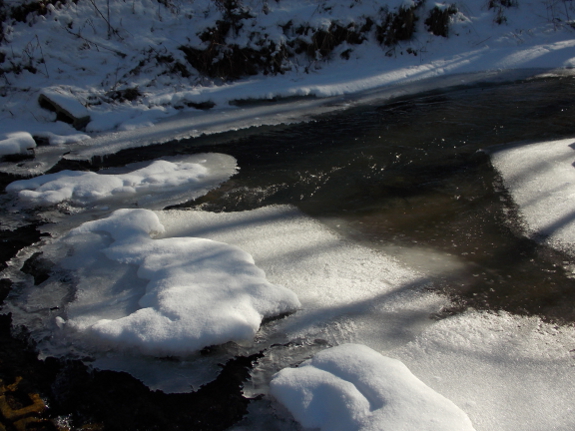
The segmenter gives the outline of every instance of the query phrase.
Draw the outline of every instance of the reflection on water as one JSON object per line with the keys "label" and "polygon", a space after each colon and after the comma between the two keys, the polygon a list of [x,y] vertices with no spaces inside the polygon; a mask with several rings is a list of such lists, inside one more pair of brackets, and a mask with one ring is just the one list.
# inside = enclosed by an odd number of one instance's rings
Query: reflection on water
{"label": "reflection on water", "polygon": [[[254,134],[214,146],[212,150],[231,154],[238,159],[241,172],[225,185],[190,206],[216,211],[245,210],[271,204],[291,203],[346,235],[373,247],[391,251],[412,265],[437,275],[436,287],[453,296],[456,305],[448,313],[467,307],[502,309],[518,313],[538,313],[555,320],[575,320],[575,281],[572,276],[573,258],[534,243],[521,236],[521,223],[517,211],[482,149],[512,142],[551,140],[575,135],[575,80],[567,78],[533,80],[503,85],[456,89],[448,92],[435,92],[395,101],[382,106],[365,106],[345,113],[322,118],[310,124],[256,130]],[[180,145],[178,151],[194,151],[197,140]]]}

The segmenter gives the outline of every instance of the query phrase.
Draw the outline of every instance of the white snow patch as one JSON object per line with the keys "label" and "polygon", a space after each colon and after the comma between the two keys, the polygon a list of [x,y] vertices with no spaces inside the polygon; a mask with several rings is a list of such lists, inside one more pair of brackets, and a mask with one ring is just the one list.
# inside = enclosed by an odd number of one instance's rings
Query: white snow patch
{"label": "white snow patch", "polygon": [[559,326],[544,322],[538,317],[514,316],[506,312],[494,313],[470,311],[463,314],[442,320],[424,330],[415,340],[387,354],[404,362],[414,374],[428,385],[461,407],[468,415],[477,430],[513,431],[521,429],[540,430],[551,429],[570,431],[575,425],[572,402],[575,397],[575,381],[567,377],[572,374],[574,365],[575,331],[572,325]]}
{"label": "white snow patch", "polygon": [[385,431],[389,430],[400,431],[422,430],[431,431],[470,431],[474,429],[467,415],[453,403],[427,386],[411,373],[402,362],[382,355],[366,346],[358,344],[345,344],[322,351],[296,368],[282,369],[270,382],[270,393],[290,411],[297,421],[307,428],[317,428],[323,431]]}
{"label": "white snow patch", "polygon": [[136,266],[138,278],[148,281],[137,302],[136,310],[123,316],[110,317],[114,302],[91,284],[79,289],[75,300],[68,309],[67,326],[117,346],[137,348],[146,353],[157,355],[190,353],[207,346],[233,341],[240,342],[252,339],[263,319],[295,311],[300,305],[296,295],[288,289],[267,282],[264,272],[255,266],[252,256],[236,247],[202,238],[173,238],[153,239],[149,236],[165,230],[154,212],[141,209],[117,211],[107,218],[84,224],[70,232],[63,240],[75,251],[61,263],[64,268],[89,273],[106,265],[106,261]]}
{"label": "white snow patch", "polygon": [[520,146],[497,151],[492,154],[493,165],[502,175],[506,188],[510,191],[515,202],[526,225],[527,234],[535,239],[546,242],[554,247],[573,253],[575,244],[575,211],[572,204],[575,199],[575,138]]}
{"label": "white snow patch", "polygon": [[67,201],[80,206],[88,206],[104,202],[121,201],[124,206],[129,203],[153,205],[158,202],[163,202],[167,195],[183,194],[190,200],[200,196],[235,174],[237,169],[235,159],[226,155],[210,153],[196,155],[183,159],[156,160],[142,167],[128,166],[124,169],[129,171],[124,173],[102,173],[75,171],[63,171],[30,179],[16,181],[6,186],[6,191],[17,195],[20,202],[27,206],[47,206]]}
{"label": "white snow patch", "polygon": [[3,139],[0,139],[0,156],[11,155],[23,155],[27,154],[30,150],[36,147],[36,143],[32,136],[27,132],[16,132],[4,134]]}

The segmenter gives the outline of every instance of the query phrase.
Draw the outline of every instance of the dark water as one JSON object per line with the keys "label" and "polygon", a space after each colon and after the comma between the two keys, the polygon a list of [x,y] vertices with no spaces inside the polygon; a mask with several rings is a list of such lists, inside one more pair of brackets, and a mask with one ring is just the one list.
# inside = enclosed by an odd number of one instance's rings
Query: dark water
{"label": "dark water", "polygon": [[[252,134],[212,146],[197,140],[182,144],[179,151],[213,150],[236,156],[241,172],[222,187],[188,206],[214,211],[246,210],[269,204],[293,204],[308,214],[323,220],[344,234],[373,247],[395,250],[409,260],[409,248],[415,245],[445,256],[452,256],[464,262],[464,269],[437,276],[436,287],[452,296],[455,304],[446,313],[456,312],[470,306],[482,309],[502,309],[519,314],[538,314],[555,321],[575,321],[575,282],[572,271],[575,258],[539,245],[524,237],[518,212],[484,150],[503,144],[541,141],[575,136],[575,79],[553,78],[429,93],[391,102],[382,106],[369,106],[322,118],[310,124],[261,129]],[[416,266],[426,269],[426,262],[412,262]]]}

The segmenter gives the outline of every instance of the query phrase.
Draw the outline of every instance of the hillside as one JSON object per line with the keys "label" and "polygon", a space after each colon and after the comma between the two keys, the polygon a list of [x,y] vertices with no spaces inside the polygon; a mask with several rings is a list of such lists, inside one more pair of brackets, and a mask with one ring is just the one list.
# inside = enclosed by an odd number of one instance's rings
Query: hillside
{"label": "hillside", "polygon": [[0,93],[0,155],[26,154],[37,144],[64,145],[87,140],[103,132],[132,130],[150,126],[179,113],[236,109],[236,100],[309,96],[324,97],[349,94],[445,75],[499,70],[572,68],[575,59],[572,53],[574,5],[566,0],[495,0],[444,2],[393,0],[373,2],[364,0],[194,0],[138,0],[12,1],[2,3],[3,20],[0,51],[1,88]]}

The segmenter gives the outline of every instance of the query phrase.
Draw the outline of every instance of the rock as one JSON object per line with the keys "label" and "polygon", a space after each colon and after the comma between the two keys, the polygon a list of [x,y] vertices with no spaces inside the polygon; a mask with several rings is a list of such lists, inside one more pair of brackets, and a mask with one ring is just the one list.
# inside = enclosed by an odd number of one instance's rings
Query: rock
{"label": "rock", "polygon": [[72,94],[62,89],[48,88],[42,90],[39,96],[38,101],[41,107],[56,112],[57,116],[57,120],[63,121],[72,124],[75,129],[79,130],[83,130],[90,121],[90,116],[88,111],[84,105]]}

